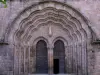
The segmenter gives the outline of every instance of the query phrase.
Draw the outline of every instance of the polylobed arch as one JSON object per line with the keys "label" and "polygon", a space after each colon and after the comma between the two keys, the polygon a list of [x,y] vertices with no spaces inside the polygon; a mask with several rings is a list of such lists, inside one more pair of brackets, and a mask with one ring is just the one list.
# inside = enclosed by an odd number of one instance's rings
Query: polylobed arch
{"label": "polylobed arch", "polygon": [[[39,14],[44,11],[44,13],[47,9],[48,11],[46,12],[49,12],[49,9],[51,13],[53,12],[54,14],[54,12],[58,13],[56,15],[60,16],[60,13],[62,17],[63,16],[64,15],[66,19],[66,20],[65,22],[68,21],[67,18],[68,20],[69,18],[69,22],[66,23],[68,25],[67,23],[69,23],[71,24],[69,24],[70,28],[74,29],[75,32],[76,28],[78,30],[81,30],[82,27],[87,34],[87,37],[90,38],[91,38],[91,35],[90,30],[88,26],[87,21],[83,15],[76,10],[70,6],[66,4],[55,1],[45,1],[43,2],[38,3],[40,4],[35,4],[28,7],[20,13],[19,14],[8,27],[6,34],[7,34],[6,36],[12,35],[13,36],[15,32],[15,31],[19,30],[18,31],[20,31],[20,29],[24,29],[22,28],[25,24],[23,26],[23,24],[26,20],[27,24],[26,25],[34,22],[30,21],[28,22],[27,20],[30,16],[30,19],[32,19],[31,17],[33,17],[33,19],[35,15],[39,13]],[[58,17],[56,16],[52,17],[55,19],[50,19],[52,20],[56,19],[54,17]],[[64,17],[60,20],[64,21],[63,19]],[[31,26],[33,29],[34,27],[34,26],[32,27],[33,23]],[[61,8],[56,7],[59,6]],[[24,30],[21,32],[24,32],[25,28]],[[41,19],[43,17],[42,15]],[[61,23],[65,23],[63,22],[61,22]],[[41,18],[37,19],[38,20]],[[36,21],[35,18],[34,20]],[[70,25],[72,25],[73,23],[73,26]],[[48,7],[47,5],[48,3]],[[63,14],[62,16],[62,12]],[[49,15],[51,16],[53,15]],[[36,18],[38,18],[37,16]],[[37,23],[39,23],[38,21]],[[18,29],[16,30],[14,29]],[[78,31],[80,32],[82,31]],[[55,5],[56,3],[56,6]],[[26,27],[27,29],[27,26]]]}
{"label": "polylobed arch", "polygon": [[[20,42],[22,46],[25,45],[31,45],[27,43],[25,43],[25,39],[26,41],[26,42],[33,38],[35,36],[31,34],[33,33],[40,27],[44,25],[47,25],[49,23],[56,25],[58,25],[62,27],[68,34],[65,34],[69,36],[65,38],[70,38],[70,42],[69,40],[67,40],[68,44],[67,43],[68,47],[67,46],[68,50],[72,49],[74,46],[78,46],[75,49],[81,48],[79,46],[81,43],[81,47],[86,47],[87,41],[88,39],[88,43],[89,45],[92,37],[91,30],[92,29],[90,29],[87,21],[85,17],[79,12],[75,9],[68,5],[60,2],[54,1],[45,1],[43,2],[37,3],[30,6],[26,8],[15,17],[15,18],[9,25],[6,31],[5,36],[5,40],[6,40],[10,43],[17,45],[18,45]],[[86,48],[83,50],[86,51]],[[42,39],[44,39],[43,36]],[[85,60],[86,62],[86,57]],[[28,48],[27,46],[26,48]],[[29,31],[31,32],[28,32]]]}

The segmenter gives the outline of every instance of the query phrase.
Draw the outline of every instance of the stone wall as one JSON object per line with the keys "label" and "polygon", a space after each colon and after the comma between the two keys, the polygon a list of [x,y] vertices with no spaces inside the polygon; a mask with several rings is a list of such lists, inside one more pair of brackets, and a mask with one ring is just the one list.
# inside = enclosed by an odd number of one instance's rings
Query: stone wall
{"label": "stone wall", "polygon": [[[99,39],[100,39],[100,24],[99,26],[100,22],[100,1],[98,0],[95,1],[91,0],[59,0],[60,1],[60,2],[65,3],[71,6],[77,10],[85,16],[85,19],[86,17],[89,23],[89,25],[93,30],[96,34]],[[44,0],[29,0],[21,1],[15,0],[11,2],[8,1],[7,3],[8,7],[6,8],[0,8],[0,39],[3,39],[6,31],[7,26],[8,26],[19,13],[20,12],[28,6],[31,6],[29,5],[37,3]],[[11,48],[10,49],[9,45],[1,45],[0,43],[0,75],[12,75],[13,73],[13,52]],[[90,69],[93,69],[89,72],[92,73],[89,75],[100,75],[100,69],[99,65],[100,67],[99,61],[100,63],[99,58],[100,60],[100,54],[99,52],[100,48],[99,48],[95,46],[93,47],[95,47],[94,50],[94,55],[93,53],[95,60],[92,61],[93,62],[95,61],[94,65],[95,63],[95,65],[93,68],[91,65]],[[91,55],[92,54],[87,54],[90,55],[90,56],[92,59]],[[56,0],[57,2],[58,0]],[[92,53],[91,51],[90,53]],[[93,51],[93,48],[92,49]]]}
{"label": "stone wall", "polygon": [[13,73],[13,61],[14,57],[13,59],[13,53],[11,47],[10,49],[8,45],[2,45],[4,44],[1,45],[0,43],[0,75],[12,75]]}

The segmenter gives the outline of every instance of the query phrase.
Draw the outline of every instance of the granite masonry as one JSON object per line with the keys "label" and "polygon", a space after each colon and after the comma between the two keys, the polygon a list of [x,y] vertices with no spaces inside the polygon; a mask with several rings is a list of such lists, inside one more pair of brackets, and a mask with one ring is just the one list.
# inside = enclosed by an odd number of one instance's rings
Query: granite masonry
{"label": "granite masonry", "polygon": [[98,0],[7,0],[7,8],[0,7],[0,75],[26,75],[47,74],[51,75],[55,74],[59,74],[64,75],[62,74],[69,75],[100,75],[100,23],[100,1]]}

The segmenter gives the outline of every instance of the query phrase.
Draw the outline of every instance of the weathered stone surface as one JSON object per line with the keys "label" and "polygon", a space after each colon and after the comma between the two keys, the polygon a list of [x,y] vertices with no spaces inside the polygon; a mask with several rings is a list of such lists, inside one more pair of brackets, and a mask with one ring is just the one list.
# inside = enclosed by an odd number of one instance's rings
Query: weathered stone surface
{"label": "weathered stone surface", "polygon": [[[93,36],[100,40],[100,7],[100,1],[98,0],[94,2],[93,0],[14,0],[10,2],[9,1],[7,2],[8,6],[7,8],[0,8],[0,40],[4,39],[10,44],[8,45],[4,45],[0,44],[0,75],[25,75],[32,74],[36,72],[36,43],[40,40],[45,40],[47,44],[48,49],[49,51],[49,47],[52,51],[54,45],[55,39],[56,41],[59,39],[63,40],[66,48],[65,51],[66,70],[67,69],[72,73],[71,69],[75,70],[72,72],[80,71],[76,75],[80,74],[87,75],[87,71],[88,71],[88,75],[100,75],[100,63],[99,58],[100,60],[100,55],[99,51],[100,49],[100,45],[95,46],[91,44],[92,39],[91,32],[89,32],[88,27],[92,29],[96,36]],[[75,17],[77,19],[83,18],[81,15],[82,15],[86,18],[85,23],[81,20],[79,20],[80,24],[74,20],[73,22],[71,18],[72,17]],[[69,5],[76,10],[77,10],[81,13],[80,16],[78,12],[73,12],[72,9],[64,7],[66,3],[67,7]],[[56,2],[47,2],[47,4],[43,1],[58,1]],[[64,25],[67,25],[67,23],[71,25],[69,26],[64,27]],[[53,7],[49,9],[45,9],[45,7]],[[67,13],[71,13],[71,17],[70,17]],[[71,21],[72,23],[68,22],[67,19]],[[52,36],[48,36],[50,32],[51,35],[52,33]],[[76,23],[76,28],[75,26],[73,23]],[[38,27],[34,28],[36,24]],[[60,38],[60,37],[64,37],[65,39]],[[50,11],[52,13],[46,13]],[[51,24],[51,30],[49,27]],[[71,68],[75,66],[75,69]],[[36,10],[40,10],[41,11],[36,11]],[[87,36],[85,33],[86,30]],[[42,17],[40,16],[38,15],[42,15]],[[75,62],[74,64],[71,62]],[[12,26],[9,25],[12,24]],[[38,25],[42,25],[40,26],[38,26]],[[45,22],[48,21],[50,22]],[[85,25],[86,22],[86,27]]]}
{"label": "weathered stone surface", "polygon": [[12,71],[13,73],[13,55],[12,51],[9,47],[9,46],[4,45],[0,45],[0,74],[3,75],[8,75],[8,73]]}

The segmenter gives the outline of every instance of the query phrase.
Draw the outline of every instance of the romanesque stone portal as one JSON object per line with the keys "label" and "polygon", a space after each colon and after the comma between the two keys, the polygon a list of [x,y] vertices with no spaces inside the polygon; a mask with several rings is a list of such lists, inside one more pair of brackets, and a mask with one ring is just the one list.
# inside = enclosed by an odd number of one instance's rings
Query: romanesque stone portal
{"label": "romanesque stone portal", "polygon": [[12,46],[14,51],[14,75],[24,75],[41,73],[50,74],[54,74],[54,65],[55,58],[57,62],[58,60],[59,68],[58,73],[63,74],[85,75],[88,75],[88,58],[87,51],[91,40],[89,39],[92,37],[91,32],[84,16],[77,11],[73,8],[66,4],[54,1],[45,1],[37,4],[34,4],[28,7],[18,15],[17,16],[13,21],[8,28],[7,32],[6,39]]}

